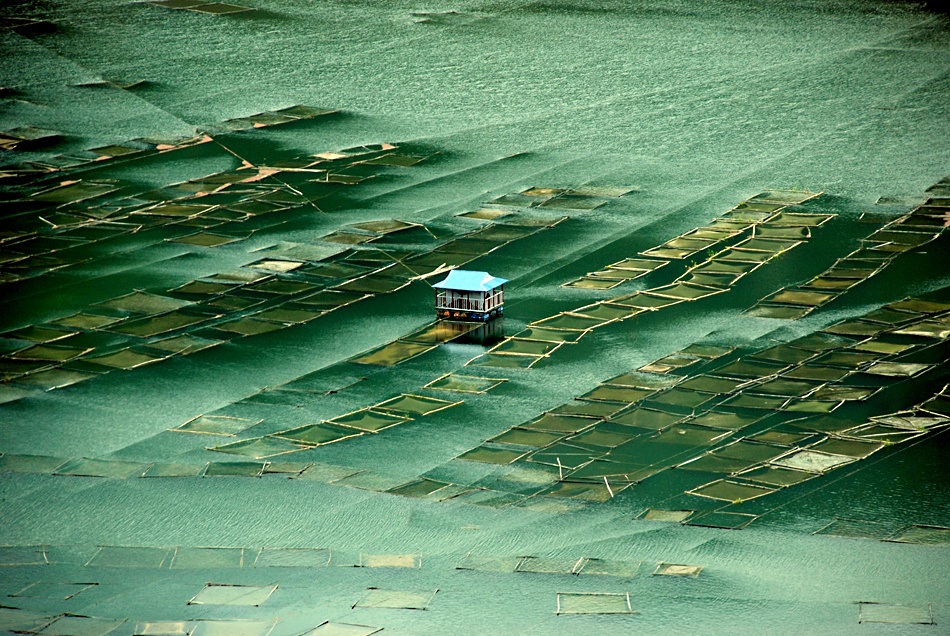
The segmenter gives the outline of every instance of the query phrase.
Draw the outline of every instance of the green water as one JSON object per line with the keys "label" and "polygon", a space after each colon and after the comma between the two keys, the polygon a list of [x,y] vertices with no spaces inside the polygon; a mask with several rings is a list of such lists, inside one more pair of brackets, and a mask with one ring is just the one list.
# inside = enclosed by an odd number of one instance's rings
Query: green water
{"label": "green water", "polygon": [[[91,260],[1,286],[3,332],[55,320],[136,289],[157,292],[259,260],[255,251],[283,241],[310,243],[348,224],[391,217],[424,224],[442,241],[485,225],[453,216],[496,197],[535,186],[621,185],[637,189],[592,211],[565,211],[566,220],[466,264],[509,279],[504,331],[511,336],[532,321],[660,282],[661,272],[604,293],[559,285],[694,229],[767,187],[826,192],[801,210],[838,214],[808,241],[737,283],[729,293],[603,327],[529,371],[478,368],[477,374],[510,379],[484,395],[458,394],[464,405],[370,436],[269,459],[373,471],[394,485],[446,468],[457,455],[616,376],[702,340],[754,352],[911,295],[948,299],[947,236],[897,257],[880,273],[800,321],[765,320],[742,313],[762,297],[821,273],[875,229],[861,213],[894,219],[925,199],[925,190],[947,175],[947,20],[906,3],[620,2],[307,3],[247,0],[258,11],[219,17],[128,2],[9,2],[2,15],[50,20],[55,29],[0,32],[0,84],[17,92],[0,100],[0,131],[30,125],[64,134],[55,147],[2,153],[5,165],[140,138],[189,136],[229,119],[300,104],[343,111],[313,120],[215,136],[215,143],[86,171],[85,179],[114,179],[142,191],[237,168],[239,156],[257,165],[385,141],[427,159],[413,167],[372,170],[379,176],[316,201],[320,209],[263,215],[227,228],[247,239],[212,249],[164,241],[182,234],[165,225],[119,236],[87,248]],[[729,507],[760,517],[741,531],[637,520],[646,508],[677,509],[698,505],[683,492],[715,477],[675,470],[631,487],[608,501],[558,513],[416,499],[287,476],[124,479],[0,472],[3,507],[0,546],[46,545],[49,564],[0,567],[0,604],[51,616],[66,613],[130,619],[110,633],[132,635],[143,622],[238,618],[276,620],[273,636],[301,634],[327,620],[380,627],[384,634],[939,633],[948,619],[947,547],[812,534],[838,518],[875,522],[882,537],[911,524],[950,526],[948,435],[943,428],[773,495]],[[231,439],[166,432],[198,415],[211,413],[265,420],[256,435],[328,419],[419,388],[484,351],[480,345],[451,343],[395,367],[369,367],[345,362],[431,322],[432,291],[421,281],[308,322],[48,392],[36,391],[0,406],[0,452],[191,465],[245,459],[204,449]],[[330,548],[334,556],[327,568],[252,568],[197,568],[85,566],[99,546],[196,546]],[[455,570],[469,552],[484,556],[588,557],[642,563],[636,578]],[[944,347],[928,373],[897,384],[852,413],[856,419],[909,407],[931,396],[949,381]],[[634,615],[555,616],[558,592],[629,592]],[[858,624],[860,602],[931,605],[936,626]],[[186,604],[209,582],[279,587],[260,607]],[[312,372],[327,395],[279,409],[241,400]],[[426,611],[351,607],[371,588],[437,592]],[[100,584],[68,600],[12,596],[36,581]],[[422,568],[353,568],[363,554],[422,554]],[[659,562],[704,566],[697,578],[649,576]],[[431,236],[405,233],[378,242],[388,248],[431,249]],[[7,201],[2,230],[25,228],[33,217]],[[75,86],[101,78],[149,84],[128,90]],[[82,334],[89,347],[119,346],[115,334]],[[2,338],[4,354],[25,343]],[[455,461],[474,476],[485,466]]]}

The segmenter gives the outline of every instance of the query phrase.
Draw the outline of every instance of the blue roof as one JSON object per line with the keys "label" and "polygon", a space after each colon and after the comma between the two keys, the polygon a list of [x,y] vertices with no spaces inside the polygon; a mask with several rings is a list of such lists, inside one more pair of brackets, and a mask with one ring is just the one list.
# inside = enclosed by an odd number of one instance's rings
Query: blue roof
{"label": "blue roof", "polygon": [[451,271],[446,279],[432,286],[439,289],[447,289],[461,291],[489,291],[502,285],[508,281],[506,279],[495,277],[483,271],[478,271],[460,270],[456,269]]}

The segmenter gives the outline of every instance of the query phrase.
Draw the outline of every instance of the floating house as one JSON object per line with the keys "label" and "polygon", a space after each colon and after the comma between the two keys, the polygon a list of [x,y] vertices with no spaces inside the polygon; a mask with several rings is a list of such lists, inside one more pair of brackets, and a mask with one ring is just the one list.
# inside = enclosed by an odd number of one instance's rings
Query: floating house
{"label": "floating house", "polygon": [[443,319],[479,322],[486,322],[502,314],[504,302],[504,284],[509,281],[493,276],[485,271],[452,270],[446,278],[433,286],[436,291],[436,308],[438,316]]}

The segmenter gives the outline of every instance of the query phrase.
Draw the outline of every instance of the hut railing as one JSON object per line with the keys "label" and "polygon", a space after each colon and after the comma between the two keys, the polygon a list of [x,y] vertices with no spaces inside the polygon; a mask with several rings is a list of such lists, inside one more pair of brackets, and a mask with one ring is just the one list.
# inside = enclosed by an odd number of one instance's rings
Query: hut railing
{"label": "hut railing", "polygon": [[445,293],[438,294],[436,303],[438,309],[450,309],[472,311],[483,311],[482,299],[475,299],[467,297],[456,297],[449,299]]}
{"label": "hut railing", "polygon": [[489,311],[503,304],[503,291],[499,290],[491,294],[487,299],[485,305],[485,311]]}
{"label": "hut railing", "polygon": [[503,291],[499,290],[488,296],[460,296],[458,295],[450,297],[446,292],[439,292],[436,296],[436,305],[437,309],[447,309],[486,312],[496,308],[503,304]]}

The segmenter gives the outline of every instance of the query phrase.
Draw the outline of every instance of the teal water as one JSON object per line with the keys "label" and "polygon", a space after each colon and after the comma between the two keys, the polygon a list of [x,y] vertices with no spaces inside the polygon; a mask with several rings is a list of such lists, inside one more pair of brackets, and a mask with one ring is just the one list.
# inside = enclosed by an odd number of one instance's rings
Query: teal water
{"label": "teal water", "polygon": [[[254,12],[219,17],[128,2],[10,2],[3,16],[50,20],[55,29],[0,32],[0,85],[17,91],[0,102],[0,131],[30,125],[64,134],[55,147],[2,153],[6,165],[138,138],[189,136],[229,119],[300,104],[343,112],[283,126],[216,135],[216,143],[139,160],[103,164],[84,178],[114,179],[142,191],[237,168],[239,156],[259,165],[386,141],[428,159],[412,167],[380,169],[379,176],[317,201],[319,209],[265,215],[225,228],[250,238],[214,249],[163,241],[182,233],[164,225],[89,246],[90,260],[32,278],[1,284],[3,332],[55,320],[136,289],[158,292],[260,259],[254,251],[285,241],[312,243],[347,224],[391,217],[424,224],[440,239],[472,231],[485,223],[454,217],[498,196],[536,186],[621,185],[636,189],[592,211],[565,211],[568,220],[478,258],[469,265],[510,279],[504,329],[509,336],[536,319],[654,284],[637,280],[606,293],[559,285],[700,226],[767,187],[826,192],[802,209],[839,215],[810,239],[705,304],[688,303],[605,327],[531,371],[478,370],[510,381],[484,395],[462,395],[463,405],[378,434],[270,459],[275,463],[313,462],[376,472],[392,486],[447,467],[461,453],[618,375],[702,340],[757,351],[911,295],[947,299],[946,237],[899,256],[885,270],[800,321],[759,320],[741,312],[775,290],[821,273],[876,228],[859,217],[895,218],[926,198],[925,190],[947,175],[947,19],[908,2],[799,3],[468,2],[457,4],[326,2],[307,4],[251,0]],[[277,619],[273,636],[299,635],[327,620],[385,628],[384,634],[765,633],[939,633],[948,619],[947,547],[876,541],[911,524],[950,526],[946,428],[778,493],[733,507],[761,517],[741,531],[637,520],[646,508],[676,509],[697,504],[681,492],[714,478],[672,475],[633,486],[610,500],[560,512],[415,499],[286,476],[124,479],[0,472],[4,508],[0,546],[48,545],[48,564],[0,567],[0,607],[129,619],[111,634],[134,634],[137,623],[197,619]],[[431,321],[431,289],[417,282],[299,325],[27,397],[0,405],[0,451],[6,454],[101,458],[192,465],[242,459],[204,449],[227,439],[165,432],[203,413],[265,419],[257,435],[334,417],[420,387],[484,351],[479,345],[451,343],[395,367],[368,367],[345,362]],[[334,556],[327,568],[85,567],[99,546],[331,548]],[[587,557],[642,563],[636,578],[455,570],[469,552],[485,556]],[[938,392],[948,381],[945,349],[938,348],[933,370],[883,393],[854,418],[907,408]],[[629,592],[634,615],[555,616],[558,592]],[[207,582],[280,586],[259,608],[186,604]],[[936,626],[858,624],[860,602],[931,605]],[[278,409],[238,401],[312,372],[330,394]],[[426,611],[351,608],[369,588],[438,591]],[[36,581],[100,583],[69,600],[11,596]],[[881,524],[876,538],[812,535],[837,517]],[[422,554],[421,569],[353,568],[362,554]],[[704,566],[697,578],[649,576],[659,562]],[[33,218],[5,195],[3,231],[27,227]],[[377,244],[430,250],[427,236],[396,234]],[[149,83],[129,90],[75,86],[101,78]],[[80,336],[89,347],[109,347],[119,339],[100,333]],[[25,344],[4,337],[4,353]]]}

